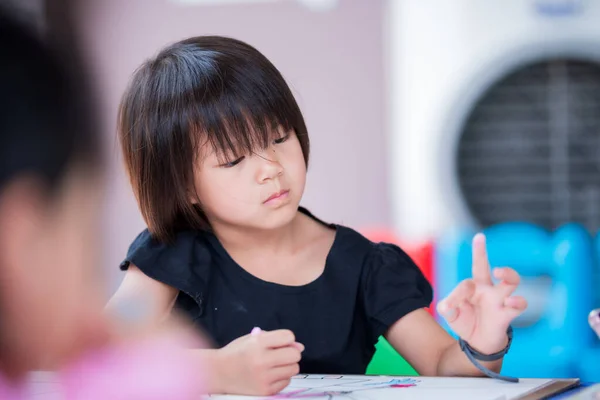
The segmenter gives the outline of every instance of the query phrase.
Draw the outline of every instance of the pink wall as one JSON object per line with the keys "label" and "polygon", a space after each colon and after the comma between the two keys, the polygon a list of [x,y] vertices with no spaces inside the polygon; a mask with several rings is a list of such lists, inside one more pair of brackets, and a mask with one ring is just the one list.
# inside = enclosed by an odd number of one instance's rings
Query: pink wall
{"label": "pink wall", "polygon": [[305,115],[312,141],[312,156],[307,187],[303,204],[323,219],[356,227],[374,224],[384,224],[390,220],[386,179],[384,131],[385,127],[382,24],[383,18],[383,0],[341,0],[333,11],[322,13],[311,12],[293,1],[249,5],[197,6],[184,6],[166,1],[144,0],[81,1],[81,27],[100,91],[100,101],[110,165],[105,226],[105,265],[109,272],[111,290],[115,288],[121,277],[117,267],[123,257],[130,242],[144,226],[122,169],[114,130],[118,101],[132,72],[141,62],[167,43],[189,36],[212,34],[232,36],[254,45],[273,61],[290,84]]}

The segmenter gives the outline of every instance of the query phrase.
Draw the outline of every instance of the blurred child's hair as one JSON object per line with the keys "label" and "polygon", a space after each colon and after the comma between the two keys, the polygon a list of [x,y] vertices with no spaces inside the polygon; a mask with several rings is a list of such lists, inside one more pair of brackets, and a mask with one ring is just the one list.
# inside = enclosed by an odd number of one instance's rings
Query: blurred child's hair
{"label": "blurred child's hair", "polygon": [[0,190],[12,180],[25,175],[37,179],[51,193],[58,187],[67,170],[75,164],[95,167],[100,155],[95,128],[92,122],[92,107],[86,92],[88,88],[80,70],[81,65],[70,65],[76,58],[69,58],[70,62],[63,62],[58,48],[51,47],[49,39],[45,44],[32,30],[16,21],[6,10],[0,8]]}
{"label": "blurred child's hair", "polygon": [[269,146],[272,141],[282,135],[281,130],[294,130],[299,139],[306,164],[309,156],[309,140],[303,116],[288,86],[280,73],[269,60],[254,48],[243,42],[225,37],[207,36],[190,38],[166,47],[154,58],[144,63],[135,73],[122,99],[118,120],[118,131],[126,167],[142,214],[151,233],[159,240],[169,241],[180,228],[205,229],[210,228],[200,207],[193,204],[194,188],[194,170],[205,144],[222,160],[230,161],[240,156]]}

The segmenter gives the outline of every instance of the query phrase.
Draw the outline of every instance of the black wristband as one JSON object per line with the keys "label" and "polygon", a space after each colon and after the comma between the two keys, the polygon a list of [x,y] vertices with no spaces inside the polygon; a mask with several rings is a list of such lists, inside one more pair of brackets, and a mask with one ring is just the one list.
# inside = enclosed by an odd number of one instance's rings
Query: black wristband
{"label": "black wristband", "polygon": [[513,330],[511,326],[507,330],[508,342],[506,347],[502,351],[487,355],[479,352],[474,349],[465,341],[461,338],[459,338],[459,344],[461,349],[466,355],[469,360],[483,373],[488,377],[510,382],[519,382],[518,378],[503,376],[486,368],[478,362],[478,360],[487,362],[501,359],[509,350],[512,342]]}

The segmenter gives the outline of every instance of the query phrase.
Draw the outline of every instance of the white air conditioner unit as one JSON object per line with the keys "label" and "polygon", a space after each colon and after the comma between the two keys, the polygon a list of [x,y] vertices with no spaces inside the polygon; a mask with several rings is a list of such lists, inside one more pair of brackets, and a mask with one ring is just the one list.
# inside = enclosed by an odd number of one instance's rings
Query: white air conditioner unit
{"label": "white air conditioner unit", "polygon": [[550,227],[569,221],[582,222],[592,230],[600,228],[600,1],[518,0],[487,1],[475,0],[432,1],[414,0],[389,0],[387,12],[391,87],[390,91],[391,141],[389,157],[391,165],[391,198],[394,228],[405,238],[417,240],[428,239],[447,229],[458,226],[477,227],[507,220],[526,220]]}

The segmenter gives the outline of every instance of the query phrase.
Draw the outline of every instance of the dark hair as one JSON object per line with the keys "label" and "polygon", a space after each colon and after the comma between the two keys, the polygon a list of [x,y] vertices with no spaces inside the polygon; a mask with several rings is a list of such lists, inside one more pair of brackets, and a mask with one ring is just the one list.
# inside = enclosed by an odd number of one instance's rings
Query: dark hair
{"label": "dark hair", "polygon": [[144,63],[135,73],[122,99],[118,120],[118,130],[126,167],[142,214],[152,235],[161,241],[170,241],[179,228],[210,229],[209,225],[201,209],[190,202],[190,192],[193,187],[194,165],[202,145],[208,143],[220,158],[228,159],[267,147],[280,133],[277,129],[294,130],[298,137],[307,165],[309,154],[309,140],[303,116],[286,82],[272,63],[256,49],[238,40],[215,36],[204,36],[186,39],[164,48],[156,57]]}
{"label": "dark hair", "polygon": [[99,155],[96,137],[93,130],[91,102],[84,95],[86,86],[82,74],[76,71],[82,66],[59,62],[58,50],[50,47],[50,41],[45,43],[32,31],[9,16],[5,10],[0,10],[0,188],[19,176],[27,174],[35,176],[51,191],[56,188],[72,164],[79,162],[93,165]]}

